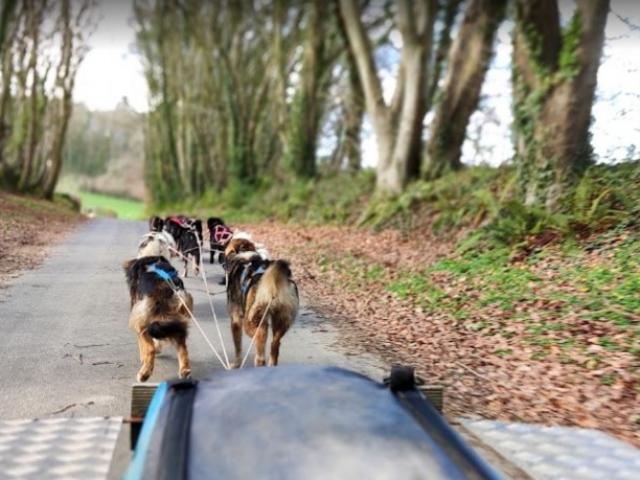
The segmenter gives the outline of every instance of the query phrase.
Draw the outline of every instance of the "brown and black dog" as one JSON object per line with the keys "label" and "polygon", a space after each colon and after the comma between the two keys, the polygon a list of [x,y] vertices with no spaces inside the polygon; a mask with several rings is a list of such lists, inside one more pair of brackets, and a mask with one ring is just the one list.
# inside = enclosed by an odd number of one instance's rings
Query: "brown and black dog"
{"label": "brown and black dog", "polygon": [[138,381],[145,382],[153,372],[155,357],[161,341],[171,341],[175,346],[178,357],[180,378],[190,377],[191,367],[186,342],[190,317],[188,312],[193,310],[193,297],[184,290],[184,286],[177,272],[164,256],[146,256],[124,262],[124,267],[130,294],[131,309],[129,319],[129,326],[137,334],[140,357],[142,365],[137,375]]}
{"label": "brown and black dog", "polygon": [[283,260],[266,260],[256,252],[255,244],[246,239],[232,239],[225,251],[225,257],[227,264],[227,305],[230,317],[236,357],[235,366],[239,367],[242,360],[242,329],[250,337],[255,336],[256,352],[254,366],[265,366],[265,350],[269,325],[271,325],[273,335],[269,360],[269,366],[277,366],[281,340],[295,320],[299,305],[298,287],[292,278],[292,273],[288,263]]}
{"label": "brown and black dog", "polygon": [[177,250],[182,256],[184,263],[184,277],[187,277],[189,260],[191,258],[196,276],[200,273],[200,259],[203,236],[202,225],[202,221],[198,219],[192,219],[181,215],[169,217],[164,221],[163,231],[171,235],[175,242]]}

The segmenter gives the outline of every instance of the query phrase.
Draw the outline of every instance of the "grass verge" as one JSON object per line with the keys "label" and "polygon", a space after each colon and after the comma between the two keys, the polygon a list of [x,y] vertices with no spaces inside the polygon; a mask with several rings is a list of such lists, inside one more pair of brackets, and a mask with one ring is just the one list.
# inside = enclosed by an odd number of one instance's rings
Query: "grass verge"
{"label": "grass verge", "polygon": [[127,199],[96,193],[80,191],[76,193],[81,202],[83,211],[93,211],[100,215],[104,215],[108,216],[112,214],[121,219],[134,220],[139,220],[145,218],[145,206],[143,202]]}

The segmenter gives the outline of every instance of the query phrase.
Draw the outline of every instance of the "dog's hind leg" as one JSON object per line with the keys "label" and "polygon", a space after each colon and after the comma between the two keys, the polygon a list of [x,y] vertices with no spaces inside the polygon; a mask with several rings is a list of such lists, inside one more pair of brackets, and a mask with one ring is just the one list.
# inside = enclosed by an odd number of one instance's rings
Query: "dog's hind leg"
{"label": "dog's hind leg", "polygon": [[239,307],[231,307],[230,309],[231,327],[235,350],[235,357],[234,368],[239,368],[241,364],[242,344],[242,316]]}
{"label": "dog's hind leg", "polygon": [[269,366],[277,366],[278,362],[280,346],[281,340],[286,332],[282,327],[274,322],[272,326],[272,338],[270,356],[269,362]]}
{"label": "dog's hind leg", "polygon": [[192,257],[192,258],[194,265],[194,271],[196,275],[200,275],[200,263],[201,261],[200,252],[199,250],[195,252],[195,253]]}
{"label": "dog's hind leg", "polygon": [[255,344],[256,352],[254,360],[254,366],[263,366],[266,364],[265,357],[265,351],[268,334],[269,318],[268,319],[269,313],[265,311],[264,305],[254,305],[250,310],[244,325],[246,334],[255,338]]}
{"label": "dog's hind leg", "polygon": [[190,377],[191,373],[191,366],[188,352],[186,344],[186,338],[181,338],[176,340],[176,349],[178,358],[179,366],[179,378],[186,378]]}
{"label": "dog's hind leg", "polygon": [[265,357],[265,353],[266,343],[268,335],[268,323],[265,321],[257,330],[255,333],[255,341],[256,353],[254,361],[254,364],[256,367],[261,366],[265,366],[266,362]]}
{"label": "dog's hind leg", "polygon": [[155,348],[153,340],[146,332],[143,332],[138,335],[138,341],[142,365],[137,375],[138,382],[145,382],[151,375],[154,368],[155,352]]}

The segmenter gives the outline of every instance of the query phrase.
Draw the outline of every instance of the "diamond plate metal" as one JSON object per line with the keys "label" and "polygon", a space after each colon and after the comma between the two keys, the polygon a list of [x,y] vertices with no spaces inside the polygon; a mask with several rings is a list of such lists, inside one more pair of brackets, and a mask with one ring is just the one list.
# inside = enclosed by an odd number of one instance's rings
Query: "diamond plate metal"
{"label": "diamond plate metal", "polygon": [[0,421],[0,479],[81,479],[106,479],[115,444],[122,424],[122,417],[89,417],[87,418],[61,418]]}
{"label": "diamond plate metal", "polygon": [[484,420],[463,420],[462,424],[484,442],[535,479],[563,479],[580,480],[584,479],[631,480],[640,479],[640,450],[597,430],[555,426],[551,427],[537,425]]}

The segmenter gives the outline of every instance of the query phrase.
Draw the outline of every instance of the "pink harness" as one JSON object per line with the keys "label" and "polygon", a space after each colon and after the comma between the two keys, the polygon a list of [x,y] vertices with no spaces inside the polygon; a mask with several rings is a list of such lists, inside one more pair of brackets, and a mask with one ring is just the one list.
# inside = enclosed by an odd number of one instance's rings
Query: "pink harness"
{"label": "pink harness", "polygon": [[170,217],[169,220],[170,221],[185,229],[190,229],[193,225],[185,219],[178,217]]}
{"label": "pink harness", "polygon": [[233,235],[233,231],[228,227],[224,225],[218,225],[214,228],[213,237],[215,242],[220,245],[224,246],[232,239]]}

